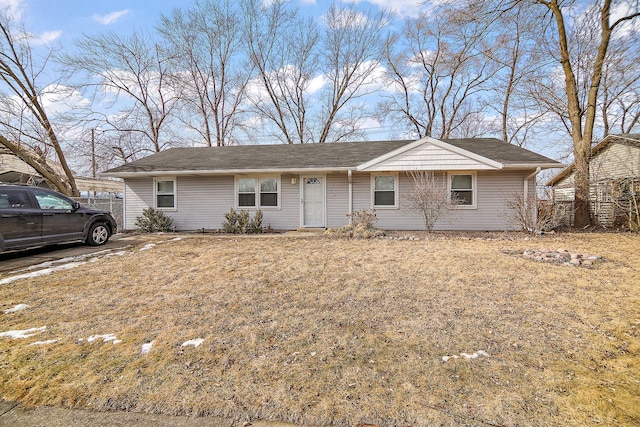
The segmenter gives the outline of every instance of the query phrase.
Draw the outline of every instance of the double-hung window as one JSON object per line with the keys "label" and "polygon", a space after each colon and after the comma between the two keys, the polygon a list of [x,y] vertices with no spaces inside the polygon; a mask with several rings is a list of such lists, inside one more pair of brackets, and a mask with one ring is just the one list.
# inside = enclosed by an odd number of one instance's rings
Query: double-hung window
{"label": "double-hung window", "polygon": [[476,208],[476,177],[475,173],[449,173],[449,188],[451,204],[456,207],[471,209]]}
{"label": "double-hung window", "polygon": [[163,209],[176,209],[176,180],[172,178],[173,179],[161,178],[155,178],[155,196],[156,208]]}
{"label": "double-hung window", "polygon": [[398,176],[394,174],[385,174],[383,175],[372,175],[373,199],[373,208],[397,208],[398,180]]}
{"label": "double-hung window", "polygon": [[255,183],[255,179],[252,178],[250,179],[243,178],[238,180],[238,207],[256,207],[256,196],[255,192],[256,188]]}
{"label": "double-hung window", "polygon": [[280,180],[276,177],[262,177],[258,178],[237,178],[237,199],[239,208],[250,208],[279,207],[279,194]]}

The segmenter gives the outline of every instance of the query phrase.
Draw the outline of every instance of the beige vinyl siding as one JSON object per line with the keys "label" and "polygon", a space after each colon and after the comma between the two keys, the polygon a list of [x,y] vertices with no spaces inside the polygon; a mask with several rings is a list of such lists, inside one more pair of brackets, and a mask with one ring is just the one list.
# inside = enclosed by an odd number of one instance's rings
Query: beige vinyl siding
{"label": "beige vinyl siding", "polygon": [[154,206],[153,195],[153,178],[127,178],[125,181],[125,208],[124,206],[125,217],[124,226],[125,230],[131,230],[135,229],[135,222],[137,217],[141,215],[144,209]]}
{"label": "beige vinyl siding", "polygon": [[[524,188],[524,178],[534,171],[533,170],[508,172],[478,171],[476,183],[476,199],[477,209],[449,209],[436,224],[435,230],[470,230],[481,231],[504,230],[514,230],[518,228],[509,222],[506,201],[516,193],[522,195]],[[421,213],[409,211],[408,206],[407,196],[412,191],[413,185],[412,178],[403,172],[399,176],[399,207],[395,209],[376,209],[378,220],[376,227],[381,229],[396,230],[421,230],[425,229]],[[356,174],[354,178],[354,210],[365,209],[371,210],[371,182],[369,174]],[[531,192],[535,192],[535,180],[531,179],[529,186]]]}
{"label": "beige vinyl siding", "polygon": [[234,177],[230,175],[223,176],[177,176],[177,209],[173,211],[167,211],[166,214],[173,218],[176,229],[181,230],[196,230],[200,229],[211,230],[216,230],[222,227],[224,216],[235,204],[234,185]]}
{"label": "beige vinyl siding", "polygon": [[640,176],[640,146],[636,144],[635,145],[617,142],[611,144],[606,148],[598,153],[591,161],[590,168],[590,176],[593,181]]}
{"label": "beige vinyl siding", "polygon": [[[608,146],[597,153],[592,159],[590,163],[590,178],[593,183],[602,180],[640,176],[640,146],[618,142],[612,142]],[[555,187],[561,188],[574,187],[575,172],[573,171],[557,183]],[[572,192],[566,196],[573,200],[573,194]]]}
{"label": "beige vinyl siding", "polygon": [[367,169],[369,171],[415,170],[453,170],[457,169],[468,170],[481,170],[494,169],[494,167],[452,151],[437,146],[429,143],[426,143],[388,159]]}
{"label": "beige vinyl siding", "polygon": [[[521,194],[524,190],[524,180],[533,170],[521,171],[477,171],[476,188],[476,199],[477,209],[450,209],[436,225],[436,230],[502,230],[517,229],[508,220],[507,199],[516,193]],[[236,209],[235,190],[235,176],[177,176],[177,210],[165,212],[172,218],[177,229],[186,231],[199,229],[216,230],[220,229],[224,220],[224,215],[232,207]],[[300,227],[300,189],[301,181],[299,175],[285,174],[280,177],[280,209],[263,209],[265,227],[270,226],[275,230],[292,230]],[[413,188],[412,178],[405,173],[399,173],[398,192],[399,208],[376,208],[378,219],[375,227],[391,230],[424,230],[424,224],[420,213],[408,211],[406,198]],[[348,224],[348,181],[346,172],[326,174],[326,221],[328,227],[336,228]],[[126,229],[135,229],[135,218],[147,207],[154,206],[153,193],[153,178],[126,179],[125,195],[126,199]],[[371,194],[371,173],[353,173],[353,211],[372,209]],[[531,179],[529,185],[530,194],[535,195],[535,179]],[[292,177],[297,177],[296,183],[292,183]],[[447,172],[438,173],[445,177]]]}
{"label": "beige vinyl siding", "polygon": [[348,177],[347,173],[336,173],[334,174],[327,174],[326,179],[326,209],[327,227],[334,228],[338,228],[347,224],[349,220],[347,216],[349,213],[349,202],[348,198],[349,192],[348,181]]}
{"label": "beige vinyl siding", "polygon": [[[286,174],[281,176],[280,185],[281,185],[280,194],[280,209],[262,209],[264,216],[263,226],[270,226],[275,230],[293,230],[299,228],[300,224],[300,181],[298,175]],[[291,178],[297,177],[296,184],[291,184]]]}

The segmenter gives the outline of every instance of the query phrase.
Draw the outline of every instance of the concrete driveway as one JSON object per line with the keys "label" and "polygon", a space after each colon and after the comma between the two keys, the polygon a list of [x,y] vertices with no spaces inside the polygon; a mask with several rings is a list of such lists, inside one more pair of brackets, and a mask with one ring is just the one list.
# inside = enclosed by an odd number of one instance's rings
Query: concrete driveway
{"label": "concrete driveway", "polygon": [[57,245],[4,254],[0,254],[0,275],[43,263],[48,261],[52,261],[86,255],[103,251],[113,251],[146,242],[150,240],[154,240],[154,237],[149,235],[127,234],[117,234],[112,236],[107,244],[102,246],[89,246],[79,243]]}

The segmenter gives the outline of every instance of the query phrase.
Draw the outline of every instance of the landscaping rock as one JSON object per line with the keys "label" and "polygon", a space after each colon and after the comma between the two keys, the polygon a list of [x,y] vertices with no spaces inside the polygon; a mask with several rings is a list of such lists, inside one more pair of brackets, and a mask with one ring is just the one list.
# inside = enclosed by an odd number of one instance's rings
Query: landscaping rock
{"label": "landscaping rock", "polygon": [[528,249],[521,252],[517,251],[511,252],[514,254],[537,262],[552,263],[569,266],[578,266],[591,267],[598,261],[603,259],[598,255],[584,254],[575,252],[571,252],[566,249],[562,248],[554,250],[544,248],[542,249]]}

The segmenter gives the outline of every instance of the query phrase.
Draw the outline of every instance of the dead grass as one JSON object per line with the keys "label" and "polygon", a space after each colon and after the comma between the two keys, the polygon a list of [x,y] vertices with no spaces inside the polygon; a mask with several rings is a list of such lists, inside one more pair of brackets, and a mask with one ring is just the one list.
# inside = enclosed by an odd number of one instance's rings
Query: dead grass
{"label": "dead grass", "polygon": [[[46,326],[47,331],[26,339],[0,338],[0,396],[32,405],[57,405],[199,416],[218,415],[241,420],[258,418],[314,425],[370,423],[380,425],[637,425],[640,421],[640,236],[636,234],[564,234],[529,240],[523,235],[432,235],[417,241],[268,237],[194,237],[98,261],[70,270],[0,286],[0,311],[24,302],[30,309],[0,316],[0,332]],[[606,261],[590,269],[535,263],[502,252],[544,247],[566,249],[605,256]],[[491,357],[442,361],[442,357],[480,351],[486,351]],[[86,342],[90,335],[113,333],[122,343]],[[180,347],[183,342],[197,337],[205,340],[200,347]],[[27,343],[58,338],[57,343],[27,347]],[[150,353],[140,356],[142,345],[154,340]]]}

